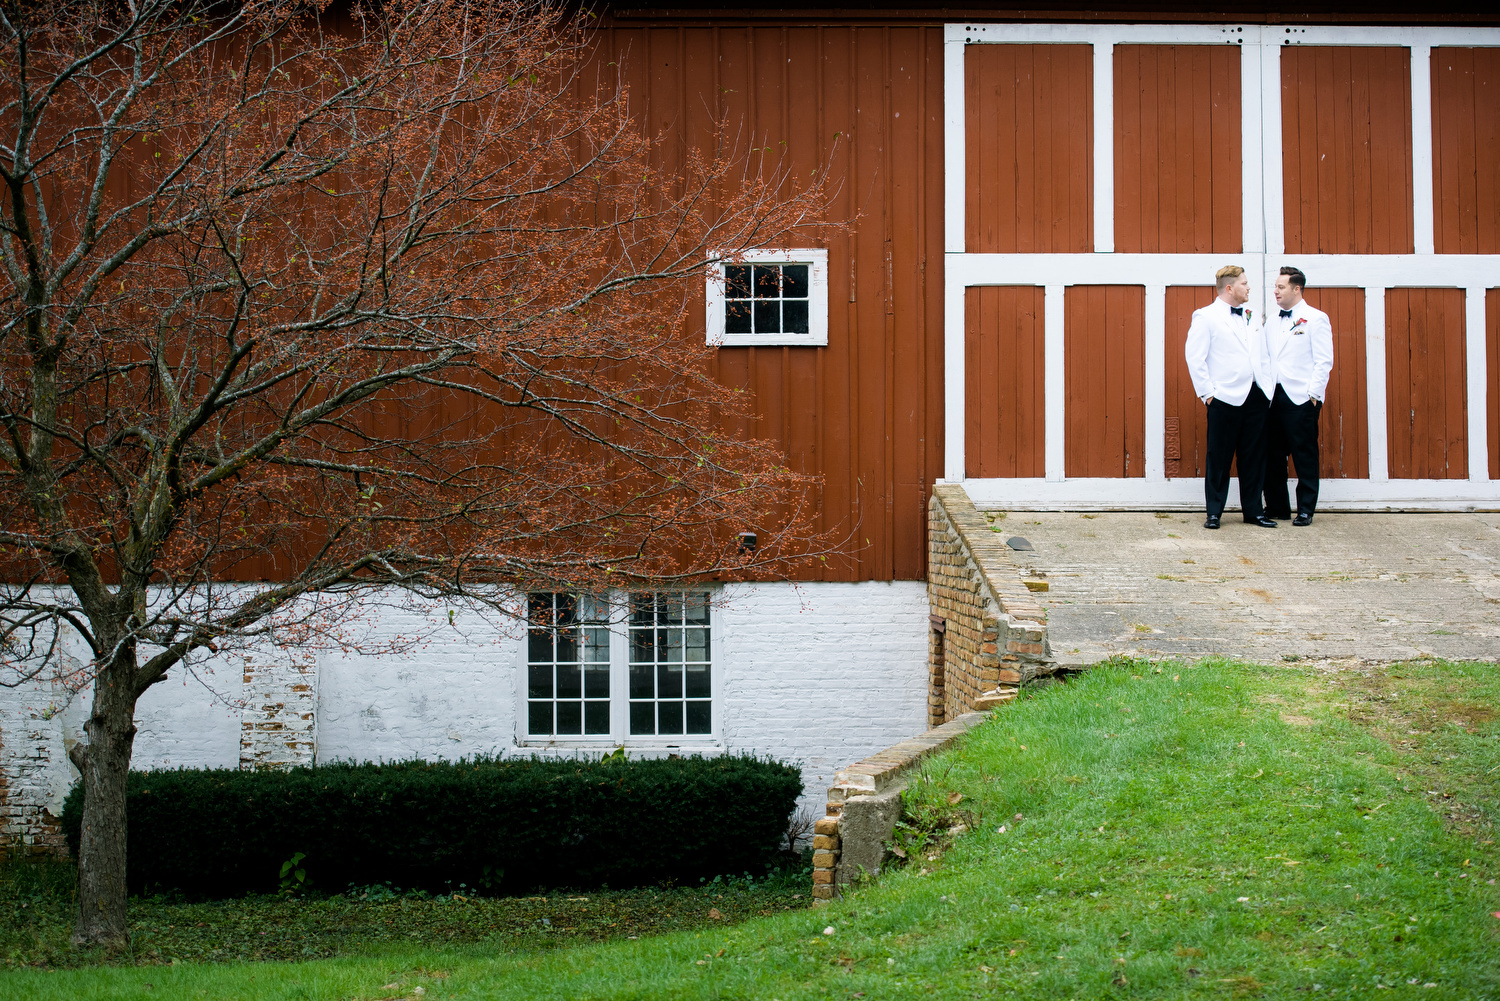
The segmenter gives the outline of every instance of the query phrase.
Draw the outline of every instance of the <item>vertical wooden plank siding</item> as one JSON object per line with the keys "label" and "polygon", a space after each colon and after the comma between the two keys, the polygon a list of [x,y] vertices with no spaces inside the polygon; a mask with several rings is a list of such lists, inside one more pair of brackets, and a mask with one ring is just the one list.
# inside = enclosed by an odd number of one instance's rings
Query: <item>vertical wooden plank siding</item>
{"label": "vertical wooden plank siding", "polygon": [[1433,104],[1433,167],[1435,222],[1435,252],[1500,254],[1500,49],[1440,47],[1431,51],[1431,69]]}
{"label": "vertical wooden plank siding", "polygon": [[1144,291],[1142,286],[1077,286],[1065,289],[1064,371],[1067,388],[1065,475],[1069,477],[1144,477]]}
{"label": "vertical wooden plank siding", "polygon": [[1092,249],[1092,47],[1087,45],[1040,45],[996,44],[966,46],[965,58],[966,174],[966,247],[971,252],[1005,252],[1028,253],[1086,252]]}
{"label": "vertical wooden plank siding", "polygon": [[1486,381],[1488,460],[1489,476],[1491,480],[1500,480],[1500,287],[1486,290],[1486,347],[1487,377]]}
{"label": "vertical wooden plank siding", "polygon": [[1463,289],[1389,289],[1386,302],[1387,400],[1390,478],[1464,479],[1468,477],[1465,390],[1465,294]]}
{"label": "vertical wooden plank siding", "polygon": [[1125,46],[1114,47],[1115,153],[1115,249],[1119,252],[1185,253],[1218,251],[1237,252],[1242,249],[1240,48],[1227,46]]}
{"label": "vertical wooden plank siding", "polygon": [[1287,46],[1281,52],[1285,245],[1290,253],[1372,254],[1414,253],[1411,145],[1410,53],[1406,47],[1343,47]]}
{"label": "vertical wooden plank siding", "polygon": [[[837,194],[827,213],[831,221],[859,220],[858,225],[829,239],[828,347],[736,347],[717,350],[716,377],[753,395],[756,417],[731,430],[777,442],[793,468],[825,476],[821,496],[810,498],[826,528],[846,532],[855,542],[850,559],[821,571],[822,580],[923,579],[925,575],[926,490],[942,473],[943,386],[942,267],[942,31],[941,27],[819,26],[613,27],[599,34],[600,64],[617,63],[630,87],[631,110],[645,126],[668,137],[660,152],[666,163],[682,163],[689,145],[707,146],[720,117],[743,148],[768,148],[800,178],[831,164]],[[704,337],[702,298],[690,307],[683,336]]]}
{"label": "vertical wooden plank siding", "polygon": [[1202,478],[1205,473],[1206,437],[1206,408],[1196,395],[1187,367],[1184,353],[1186,337],[1194,311],[1211,303],[1216,295],[1214,286],[1171,286],[1166,289],[1165,312],[1165,371],[1166,473],[1168,477]]}
{"label": "vertical wooden plank siding", "polygon": [[1334,361],[1320,418],[1320,477],[1368,479],[1368,421],[1365,340],[1365,294],[1362,288],[1310,288],[1305,291],[1308,302],[1329,315],[1334,337]]}
{"label": "vertical wooden plank siding", "polygon": [[1044,398],[1044,288],[1032,286],[968,287],[965,296],[965,419],[966,475],[970,477],[1042,477],[1045,473]]}

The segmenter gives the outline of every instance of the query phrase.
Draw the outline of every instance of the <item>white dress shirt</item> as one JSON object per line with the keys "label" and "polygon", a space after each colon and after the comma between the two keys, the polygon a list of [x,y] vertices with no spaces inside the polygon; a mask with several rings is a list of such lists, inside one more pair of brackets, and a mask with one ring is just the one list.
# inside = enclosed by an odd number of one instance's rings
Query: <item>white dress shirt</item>
{"label": "white dress shirt", "polygon": [[1334,360],[1331,324],[1327,314],[1311,306],[1304,300],[1293,307],[1289,317],[1274,316],[1268,324],[1267,346],[1275,379],[1282,387],[1291,401],[1299,406],[1311,399],[1323,400]]}
{"label": "white dress shirt", "polygon": [[1232,314],[1228,303],[1221,298],[1194,312],[1185,347],[1185,359],[1197,395],[1202,401],[1212,397],[1235,406],[1243,405],[1253,384],[1258,384],[1269,399],[1275,389],[1262,326],[1256,322],[1248,309],[1241,315]]}

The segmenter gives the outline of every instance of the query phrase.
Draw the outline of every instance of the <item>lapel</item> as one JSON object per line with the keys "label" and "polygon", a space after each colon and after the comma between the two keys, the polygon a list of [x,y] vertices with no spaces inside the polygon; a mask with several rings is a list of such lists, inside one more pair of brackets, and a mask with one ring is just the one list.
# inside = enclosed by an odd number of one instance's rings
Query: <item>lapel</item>
{"label": "lapel", "polygon": [[1284,319],[1280,315],[1280,308],[1278,304],[1274,321],[1267,321],[1272,331],[1268,339],[1271,346],[1270,355],[1277,359],[1288,340],[1287,333],[1289,329],[1288,324],[1297,320],[1298,307],[1293,307],[1291,318]]}
{"label": "lapel", "polygon": [[1247,351],[1250,351],[1249,325],[1243,316],[1237,316],[1229,311],[1231,307],[1222,299],[1215,299],[1216,304],[1220,311],[1222,322],[1227,325]]}

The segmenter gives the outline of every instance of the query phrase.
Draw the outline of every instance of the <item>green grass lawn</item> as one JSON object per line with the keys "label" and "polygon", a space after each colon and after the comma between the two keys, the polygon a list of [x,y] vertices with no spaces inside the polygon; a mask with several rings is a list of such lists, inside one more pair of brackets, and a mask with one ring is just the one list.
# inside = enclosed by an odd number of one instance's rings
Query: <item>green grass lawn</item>
{"label": "green grass lawn", "polygon": [[729,999],[960,998],[1011,995],[1032,998],[1301,998],[1392,990],[1400,997],[1500,999],[1500,855],[1493,841],[1500,774],[1500,670],[1493,665],[1412,664],[1361,672],[1300,663],[1265,667],[1209,662],[1194,666],[1120,661],[1005,707],[954,750],[929,761],[910,795],[914,825],[941,830],[963,821],[970,831],[909,852],[910,863],[827,908],[792,910],[628,941],[548,949],[499,937],[449,948],[427,938],[366,944],[363,954],[308,962],[97,967],[4,974],[0,995],[21,998],[446,998]]}

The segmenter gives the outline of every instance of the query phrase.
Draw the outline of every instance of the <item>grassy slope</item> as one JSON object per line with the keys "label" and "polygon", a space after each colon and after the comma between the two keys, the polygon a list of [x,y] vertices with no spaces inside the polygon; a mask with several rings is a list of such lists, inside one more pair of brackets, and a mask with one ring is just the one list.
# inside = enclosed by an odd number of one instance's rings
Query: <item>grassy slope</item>
{"label": "grassy slope", "polygon": [[478,950],[428,951],[285,965],[124,968],[13,974],[0,981],[0,995],[41,999],[145,996],[230,998],[389,998],[423,987],[425,998],[962,998],[1011,993],[1025,997],[1304,997],[1390,987],[1427,998],[1500,998],[1500,888],[1500,854],[1493,843],[1500,764],[1500,672],[1492,665],[1416,665],[1375,676],[1205,663],[1199,666],[1115,665],[1007,708],[956,751],[930,762],[916,791],[917,809],[941,810],[956,790],[977,823],[940,858],[896,873],[827,909],[790,912],[732,927],[600,946],[513,955]]}

